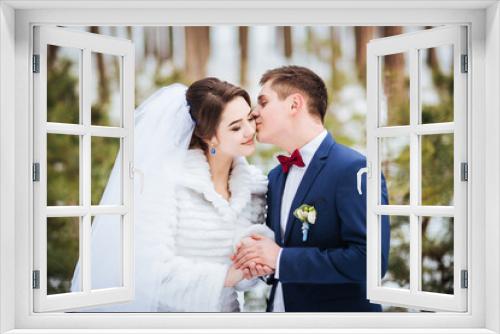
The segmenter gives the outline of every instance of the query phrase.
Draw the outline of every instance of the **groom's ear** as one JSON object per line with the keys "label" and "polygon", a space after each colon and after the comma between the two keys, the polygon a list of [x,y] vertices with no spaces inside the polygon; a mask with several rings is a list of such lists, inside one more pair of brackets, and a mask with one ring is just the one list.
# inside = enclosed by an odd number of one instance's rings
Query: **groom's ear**
{"label": "groom's ear", "polygon": [[292,114],[293,116],[302,110],[303,110],[306,105],[305,97],[302,94],[298,93],[293,93],[288,97],[290,100],[290,107]]}

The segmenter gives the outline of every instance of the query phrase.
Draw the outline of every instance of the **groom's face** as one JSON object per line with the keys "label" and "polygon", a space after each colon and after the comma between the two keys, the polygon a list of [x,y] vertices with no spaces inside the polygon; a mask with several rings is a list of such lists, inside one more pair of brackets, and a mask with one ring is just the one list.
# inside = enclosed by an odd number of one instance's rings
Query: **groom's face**
{"label": "groom's face", "polygon": [[268,81],[263,85],[258,97],[258,104],[254,109],[253,114],[256,118],[256,122],[257,138],[260,142],[273,144],[277,143],[278,139],[289,122],[288,111],[289,107],[287,99],[281,100],[275,90],[271,87],[272,81]]}

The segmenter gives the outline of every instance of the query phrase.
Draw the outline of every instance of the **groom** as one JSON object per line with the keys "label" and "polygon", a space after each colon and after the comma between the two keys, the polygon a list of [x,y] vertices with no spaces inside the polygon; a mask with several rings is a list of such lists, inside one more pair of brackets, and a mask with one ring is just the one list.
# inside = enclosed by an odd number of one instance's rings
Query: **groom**
{"label": "groom", "polygon": [[[257,125],[257,139],[261,142],[273,144],[290,153],[291,157],[279,156],[280,163],[269,174],[267,225],[275,232],[275,241],[257,234],[241,243],[232,259],[237,268],[243,269],[247,278],[271,273],[266,282],[273,285],[267,311],[280,312],[367,312],[381,311],[381,305],[370,303],[366,298],[366,181],[363,177],[361,196],[357,190],[357,171],[366,166],[366,158],[355,151],[336,142],[324,127],[324,119],[327,108],[327,90],[321,78],[309,69],[297,66],[287,66],[267,71],[260,80],[262,88],[258,97],[258,105],[254,111]],[[387,271],[390,232],[388,216],[382,216],[381,225],[382,274]],[[302,228],[303,223],[292,213],[303,204],[312,206],[316,212],[316,219],[304,224],[309,228],[306,235]],[[382,204],[387,204],[387,191],[383,180],[381,198]]]}

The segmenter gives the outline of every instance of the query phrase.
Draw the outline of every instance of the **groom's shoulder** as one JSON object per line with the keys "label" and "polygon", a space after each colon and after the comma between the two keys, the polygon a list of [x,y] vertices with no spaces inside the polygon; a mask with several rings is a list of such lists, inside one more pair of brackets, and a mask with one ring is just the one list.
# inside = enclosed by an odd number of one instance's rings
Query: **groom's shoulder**
{"label": "groom's shoulder", "polygon": [[366,158],[363,154],[352,148],[345,145],[336,142],[331,151],[328,158],[328,163],[334,166],[338,169],[360,168],[366,166]]}

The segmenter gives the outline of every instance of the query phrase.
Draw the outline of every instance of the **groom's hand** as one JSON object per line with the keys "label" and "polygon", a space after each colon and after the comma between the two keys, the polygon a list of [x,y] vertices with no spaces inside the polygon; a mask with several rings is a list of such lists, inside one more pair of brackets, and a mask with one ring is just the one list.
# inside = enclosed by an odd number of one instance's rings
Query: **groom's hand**
{"label": "groom's hand", "polygon": [[274,241],[270,239],[257,234],[255,234],[250,237],[256,242],[246,243],[238,246],[236,255],[233,258],[233,263],[237,269],[256,266],[257,264],[264,265],[274,270],[276,267],[276,261],[281,249]]}
{"label": "groom's hand", "polygon": [[[249,280],[257,277],[261,277],[269,275],[274,273],[274,269],[271,268],[266,265],[261,264],[250,261],[247,267],[241,267],[242,272],[245,279]],[[248,246],[253,244],[257,242],[256,240],[251,237],[246,237],[239,242],[236,246],[236,253],[231,256],[231,260],[235,260],[237,252],[244,246]]]}

